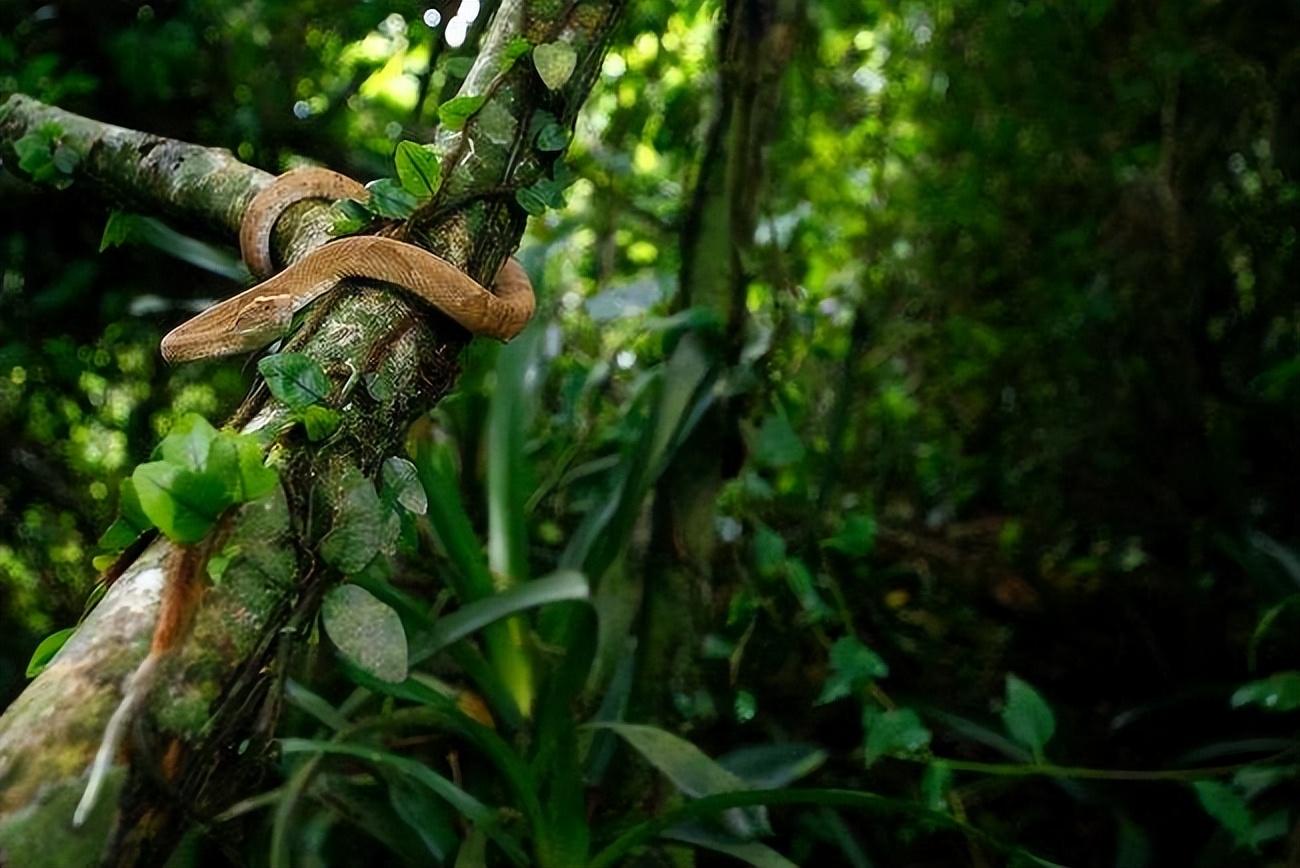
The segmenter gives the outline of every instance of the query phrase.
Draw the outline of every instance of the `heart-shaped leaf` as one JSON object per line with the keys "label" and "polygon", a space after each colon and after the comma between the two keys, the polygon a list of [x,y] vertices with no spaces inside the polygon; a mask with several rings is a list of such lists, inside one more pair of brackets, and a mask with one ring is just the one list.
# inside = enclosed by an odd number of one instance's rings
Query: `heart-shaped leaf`
{"label": "heart-shaped leaf", "polygon": [[558,90],[569,80],[576,66],[576,53],[572,47],[564,43],[555,42],[537,45],[533,51],[534,64],[542,80],[549,89]]}
{"label": "heart-shaped leaf", "polygon": [[311,405],[323,402],[329,395],[331,387],[330,381],[320,364],[310,357],[300,353],[280,353],[263,358],[258,364],[258,368],[273,395],[292,409],[299,410]]}
{"label": "heart-shaped leaf", "polygon": [[407,639],[398,613],[358,585],[346,584],[333,589],[325,596],[322,606],[322,620],[327,634],[338,649],[354,663],[370,675],[389,683],[400,683],[406,679],[408,671]]}
{"label": "heart-shaped leaf", "polygon": [[421,199],[427,199],[437,191],[440,181],[440,166],[437,156],[428,148],[412,141],[402,141],[397,146],[394,156],[394,161],[397,175],[402,187],[408,192]]}

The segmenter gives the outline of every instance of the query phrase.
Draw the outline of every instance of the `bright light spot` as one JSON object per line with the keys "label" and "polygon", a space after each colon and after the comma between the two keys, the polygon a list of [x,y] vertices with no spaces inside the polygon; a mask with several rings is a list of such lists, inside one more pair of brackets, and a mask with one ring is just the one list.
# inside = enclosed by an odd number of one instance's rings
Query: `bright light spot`
{"label": "bright light spot", "polygon": [[561,304],[566,310],[571,311],[578,309],[582,303],[582,297],[577,291],[569,290],[562,295],[561,300]]}
{"label": "bright light spot", "polygon": [[10,375],[10,379],[13,384],[21,386],[26,382],[27,374],[26,369],[20,366],[16,366],[11,369]]}
{"label": "bright light spot", "polygon": [[467,35],[468,21],[458,15],[448,21],[445,33],[445,38],[448,45],[454,48],[461,46],[464,42]]}
{"label": "bright light spot", "polygon": [[480,0],[462,0],[455,16],[465,19],[467,23],[472,22],[477,18],[480,12]]}
{"label": "bright light spot", "polygon": [[300,99],[293,104],[293,114],[299,119],[307,119],[311,114],[311,108],[307,101]]}
{"label": "bright light spot", "polygon": [[621,76],[625,73],[627,66],[626,62],[620,54],[614,53],[610,53],[605,57],[602,68],[602,71],[605,76],[612,78],[617,78]]}
{"label": "bright light spot", "polygon": [[853,80],[870,95],[878,94],[886,87],[886,80],[883,75],[867,66],[862,66],[853,74]]}
{"label": "bright light spot", "polygon": [[914,34],[915,40],[918,45],[926,45],[932,38],[933,32],[931,27],[923,24],[917,27]]}
{"label": "bright light spot", "polygon": [[436,8],[430,8],[425,10],[422,17],[424,24],[431,28],[437,28],[441,22],[441,14]]}
{"label": "bright light spot", "polygon": [[618,367],[625,370],[630,368],[636,363],[637,357],[636,353],[631,350],[620,350],[616,356],[616,363]]}
{"label": "bright light spot", "polygon": [[855,48],[861,51],[866,51],[871,49],[875,43],[875,36],[874,32],[867,30],[862,30],[855,34],[853,42]]}
{"label": "bright light spot", "polygon": [[403,16],[397,13],[392,13],[385,18],[381,23],[378,29],[384,35],[390,38],[394,38],[405,33],[407,28],[406,22]]}
{"label": "bright light spot", "polygon": [[91,496],[96,500],[104,500],[108,494],[108,489],[106,484],[100,481],[96,481],[91,484],[89,489]]}

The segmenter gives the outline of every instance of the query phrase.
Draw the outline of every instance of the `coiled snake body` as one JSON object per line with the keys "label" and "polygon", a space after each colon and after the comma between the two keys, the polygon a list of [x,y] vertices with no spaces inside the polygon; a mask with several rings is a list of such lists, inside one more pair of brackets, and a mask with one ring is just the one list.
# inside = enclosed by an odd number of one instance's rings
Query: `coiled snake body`
{"label": "coiled snake body", "polygon": [[520,332],[531,317],[535,306],[533,288],[523,268],[512,258],[498,271],[491,292],[444,259],[417,246],[382,236],[347,237],[323,245],[271,277],[270,235],[276,220],[290,205],[307,198],[351,198],[363,200],[369,192],[356,181],[322,168],[305,168],[282,174],[252,200],[242,221],[240,236],[242,256],[256,276],[268,278],[243,292],[217,304],[172,330],[162,339],[161,353],[170,363],[253,351],[286,333],[294,315],[346,279],[368,279],[395,285],[450,317],[473,334],[508,340]]}

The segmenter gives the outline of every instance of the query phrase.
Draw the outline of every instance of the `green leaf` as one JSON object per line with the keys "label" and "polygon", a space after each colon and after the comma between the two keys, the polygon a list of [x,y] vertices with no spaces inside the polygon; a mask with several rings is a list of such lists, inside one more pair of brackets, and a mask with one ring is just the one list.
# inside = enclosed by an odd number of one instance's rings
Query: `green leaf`
{"label": "green leaf", "polygon": [[417,515],[425,515],[428,509],[428,500],[426,492],[420,482],[417,469],[411,461],[394,455],[385,461],[382,469],[383,501],[386,505],[398,504],[411,513]]}
{"label": "green leaf", "polygon": [[724,854],[756,868],[799,868],[799,866],[768,846],[754,841],[749,841],[729,835],[700,823],[692,823],[666,830],[661,837],[666,839],[685,843]]}
{"label": "green leaf", "polygon": [[438,620],[430,636],[421,646],[413,658],[418,662],[488,625],[522,611],[559,601],[589,599],[590,589],[584,575],[570,570],[561,570],[542,578],[517,585],[501,593],[467,604],[453,613]]}
{"label": "green leaf", "polygon": [[395,169],[402,188],[411,194],[422,200],[432,197],[436,192],[440,183],[440,167],[438,159],[431,149],[412,141],[402,141],[397,145],[394,156]]}
{"label": "green leaf", "polygon": [[948,810],[948,795],[951,788],[953,774],[950,766],[942,762],[935,762],[928,765],[922,779],[921,786],[922,800],[930,810],[943,812]]}
{"label": "green leaf", "polygon": [[373,216],[368,208],[359,202],[349,199],[342,199],[335,202],[331,207],[331,219],[330,234],[337,236],[350,234],[360,231],[373,220]]}
{"label": "green leaf", "polygon": [[143,510],[132,479],[128,477],[121,481],[119,491],[119,515],[97,542],[100,547],[116,552],[124,549],[137,539],[140,535],[154,526]]}
{"label": "green leaf", "polygon": [[553,122],[542,127],[537,136],[536,145],[539,150],[548,152],[555,151],[562,151],[568,145],[570,137],[569,131],[557,123]]}
{"label": "green leaf", "polygon": [[482,95],[476,96],[462,96],[456,97],[439,106],[438,113],[440,124],[449,130],[456,131],[463,129],[469,118],[480,109],[485,101],[486,97]]}
{"label": "green leaf", "polygon": [[845,519],[839,531],[835,536],[823,541],[822,545],[851,557],[865,557],[873,550],[877,525],[872,517],[857,513],[851,513]]}
{"label": "green leaf", "polygon": [[132,480],[143,511],[150,521],[172,541],[180,543],[194,543],[202,539],[233,500],[230,485],[219,476],[189,470],[167,461],[156,461],[139,465],[133,473]]}
{"label": "green leaf", "polygon": [[881,657],[854,637],[848,636],[841,638],[833,645],[829,656],[831,671],[816,702],[819,706],[848,696],[867,685],[875,679],[886,677],[889,672],[888,665]]}
{"label": "green leaf", "polygon": [[771,789],[783,787],[811,773],[823,765],[829,754],[823,749],[811,744],[791,742],[759,745],[738,749],[718,758],[718,763],[744,780],[750,786],[761,789]]}
{"label": "green leaf", "polygon": [[1192,786],[1203,809],[1231,834],[1237,846],[1253,848],[1253,819],[1248,805],[1243,797],[1227,785],[1214,781],[1195,781]]}
{"label": "green leaf", "polygon": [[761,465],[776,468],[788,466],[802,460],[804,453],[804,446],[784,413],[772,413],[765,418],[758,432],[754,446],[754,459]]}
{"label": "green leaf", "polygon": [[327,634],[338,649],[364,671],[383,681],[397,683],[406,680],[408,669],[408,650],[406,636],[398,613],[364,589],[352,584],[343,584],[327,593],[322,604],[322,621]]}
{"label": "green leaf", "polygon": [[869,792],[838,789],[786,789],[730,792],[709,796],[671,808],[660,815],[637,824],[626,831],[589,861],[587,868],[612,868],[623,863],[632,852],[658,835],[687,821],[714,816],[732,808],[757,805],[815,805],[850,808],[876,814],[893,814],[925,822],[941,829],[957,830],[972,839],[1008,855],[1008,864],[1015,864],[1014,859],[1029,859],[1039,865],[1063,868],[1026,852],[1009,846],[985,832],[947,814],[927,810],[913,800],[893,799]]}
{"label": "green leaf", "polygon": [[207,465],[210,448],[217,435],[217,430],[204,418],[198,414],[190,413],[179,419],[155,450],[157,456],[182,468],[201,472]]}
{"label": "green leaf", "polygon": [[325,561],[346,574],[356,573],[365,568],[379,552],[383,544],[385,512],[372,483],[354,470],[346,479],[343,491],[337,503],[334,524],[321,543],[320,552]]}
{"label": "green leaf", "polygon": [[489,832],[493,839],[517,862],[524,858],[516,841],[498,829],[497,815],[494,810],[422,763],[379,749],[361,745],[321,740],[287,738],[279,740],[280,751],[285,754],[303,753],[340,755],[362,760],[381,768],[391,769],[424,786],[464,816]]}
{"label": "green leaf", "polygon": [[897,709],[881,712],[869,708],[864,714],[864,726],[867,730],[864,748],[866,765],[870,766],[882,757],[889,756],[912,757],[927,747],[931,739],[931,733],[912,709]]}
{"label": "green leaf", "polygon": [[1249,683],[1236,690],[1231,698],[1231,704],[1235,708],[1254,704],[1271,711],[1286,712],[1293,711],[1300,707],[1300,672],[1296,671],[1277,672],[1267,678]]}
{"label": "green leaf", "polygon": [[533,50],[533,58],[535,67],[544,84],[551,90],[557,90],[564,86],[570,78],[576,66],[576,51],[566,43],[554,42],[537,45]]}
{"label": "green leaf", "polygon": [[532,48],[531,42],[526,38],[522,36],[515,36],[507,45],[503,53],[503,70],[508,69],[521,57],[527,54]]}
{"label": "green leaf", "polygon": [[385,218],[396,219],[404,219],[412,215],[421,203],[420,199],[411,193],[393,178],[381,178],[366,185],[369,195],[367,206],[371,212]]}
{"label": "green leaf", "polygon": [[278,473],[274,468],[266,466],[261,445],[255,436],[222,431],[210,446],[207,469],[223,478],[231,487],[234,502],[241,503],[253,501],[271,492],[278,482]]}
{"label": "green leaf", "polygon": [[786,543],[782,537],[766,525],[760,524],[756,528],[753,543],[753,550],[755,562],[760,576],[770,578],[777,575],[786,562]]}
{"label": "green leaf", "polygon": [[[720,765],[688,741],[674,734],[653,726],[635,724],[602,722],[585,724],[586,727],[611,730],[620,736],[686,795],[697,798],[732,791],[747,789],[748,785],[738,776]],[[743,815],[731,814],[727,819],[732,831],[746,838],[771,833],[765,812],[747,812]]]}
{"label": "green leaf", "polygon": [[56,654],[76,631],[76,627],[70,627],[55,632],[43,638],[34,651],[27,665],[26,672],[26,677],[30,679],[38,675],[45,669]]}
{"label": "green leaf", "polygon": [[315,404],[301,409],[296,415],[303,425],[308,437],[311,442],[318,442],[328,438],[337,430],[341,420],[340,412],[331,408]]}
{"label": "green leaf", "polygon": [[1013,675],[1008,675],[1006,681],[1006,696],[1002,719],[1008,733],[1023,746],[1029,749],[1036,759],[1041,760],[1045,748],[1055,732],[1055,718],[1050,706],[1032,686]]}
{"label": "green leaf", "polygon": [[332,384],[320,364],[310,357],[301,353],[280,353],[265,357],[258,363],[258,368],[273,395],[294,410],[300,410],[308,406],[325,401],[329,396]]}
{"label": "green leaf", "polygon": [[98,251],[102,253],[110,248],[120,246],[130,240],[136,230],[137,225],[140,218],[136,215],[119,211],[112,211],[105,224]]}

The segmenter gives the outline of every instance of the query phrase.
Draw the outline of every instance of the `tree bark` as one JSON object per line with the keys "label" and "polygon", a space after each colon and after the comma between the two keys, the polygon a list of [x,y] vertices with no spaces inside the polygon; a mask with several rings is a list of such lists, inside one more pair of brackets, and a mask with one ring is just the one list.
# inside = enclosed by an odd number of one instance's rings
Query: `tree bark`
{"label": "tree bark", "polygon": [[[209,817],[246,793],[267,768],[278,707],[277,677],[311,625],[320,597],[336,575],[313,554],[345,480],[360,472],[371,477],[385,458],[398,452],[408,423],[450,390],[458,373],[457,356],[469,337],[457,325],[398,294],[354,280],[318,305],[286,347],[316,358],[332,379],[331,405],[342,411],[339,431],[324,444],[312,444],[286,424],[288,410],[259,386],[231,420],[245,430],[279,431],[270,450],[284,484],[274,495],[236,509],[223,520],[213,548],[230,559],[219,582],[208,583],[187,639],[173,652],[93,815],[79,830],[70,818],[86,781],[86,772],[126,679],[144,657],[154,630],[170,543],[155,540],[133,561],[45,671],[0,717],[0,866],[162,865],[188,820]],[[443,183],[434,200],[391,232],[436,252],[485,284],[518,243],[526,219],[512,193],[544,176],[556,155],[534,149],[535,119],[544,110],[570,125],[597,72],[622,1],[507,3],[500,7],[461,94],[488,97],[462,132],[441,131],[435,144],[442,157]],[[274,177],[237,161],[229,153],[114,127],[15,95],[0,110],[0,159],[14,166],[14,142],[42,124],[57,123],[61,139],[80,153],[73,191],[92,190],[125,207],[162,214],[219,238],[232,238],[252,197]],[[502,73],[504,48],[521,35],[533,44],[562,41],[577,52],[576,72],[560,90],[548,91],[526,57]],[[302,202],[278,221],[273,241],[281,261],[293,261],[329,239],[327,208]],[[363,374],[368,385],[343,391]]]}
{"label": "tree bark", "polygon": [[[753,275],[748,264],[767,170],[766,151],[779,109],[782,75],[795,48],[804,7],[803,0],[727,0],[717,35],[719,77],[717,111],[707,134],[692,195],[681,231],[682,262],[677,303],[680,308],[696,306],[713,311],[722,328],[715,332],[697,331],[684,336],[674,354],[697,353],[707,359],[713,374],[700,387],[711,389],[720,371],[739,362],[748,321],[746,294]],[[663,718],[673,691],[689,697],[702,681],[694,663],[704,624],[714,611],[712,583],[716,538],[714,524],[716,499],[723,485],[743,465],[742,406],[738,397],[716,401],[679,450],[656,486],[641,649],[640,712],[651,720]]]}

